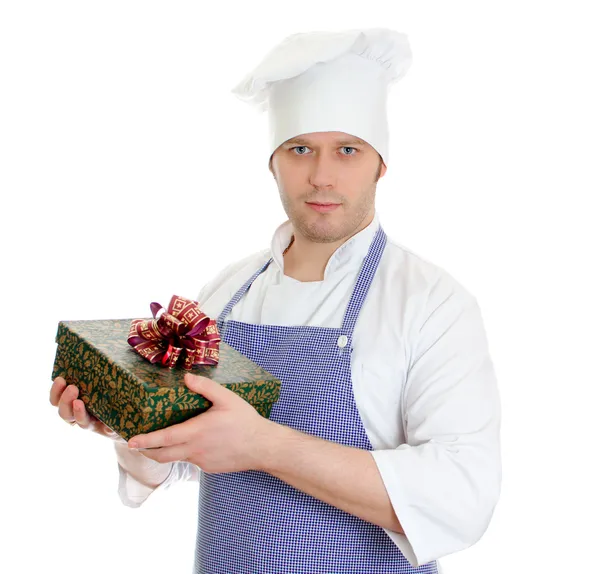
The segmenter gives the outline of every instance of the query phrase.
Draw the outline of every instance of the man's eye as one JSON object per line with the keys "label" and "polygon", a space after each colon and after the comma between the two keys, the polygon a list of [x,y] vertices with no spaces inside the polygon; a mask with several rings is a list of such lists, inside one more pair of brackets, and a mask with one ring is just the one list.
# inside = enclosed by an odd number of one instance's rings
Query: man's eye
{"label": "man's eye", "polygon": [[[294,150],[303,149],[308,149],[307,146],[296,146],[290,149]],[[303,153],[299,153],[296,155],[306,155]]]}
{"label": "man's eye", "polygon": [[[341,149],[345,151],[341,154],[347,156],[357,155],[355,154],[357,153],[352,153],[352,151],[357,152],[357,148],[355,148],[348,146],[343,146]],[[296,155],[306,155],[306,153],[300,152],[299,152],[295,150],[309,150],[308,146],[293,146],[295,147],[289,149],[293,150],[297,152],[296,153]],[[351,151],[350,153],[344,153],[348,150],[352,150]]]}

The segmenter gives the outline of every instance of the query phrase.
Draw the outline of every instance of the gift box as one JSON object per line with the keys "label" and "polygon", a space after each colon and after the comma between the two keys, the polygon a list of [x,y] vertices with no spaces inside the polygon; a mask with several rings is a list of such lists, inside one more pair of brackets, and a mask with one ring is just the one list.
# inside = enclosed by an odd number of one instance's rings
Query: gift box
{"label": "gift box", "polygon": [[188,389],[183,379],[186,372],[207,377],[231,390],[247,401],[263,416],[268,418],[273,404],[279,398],[280,384],[279,380],[223,341],[218,344],[218,364],[194,366],[191,370],[178,367],[168,368],[159,363],[151,363],[136,352],[128,342],[132,319],[60,321],[56,337],[57,348],[52,377],[62,376],[67,382],[79,387],[79,397],[91,413],[126,440],[138,434],[149,432],[182,422],[207,410],[213,404],[200,395]]}

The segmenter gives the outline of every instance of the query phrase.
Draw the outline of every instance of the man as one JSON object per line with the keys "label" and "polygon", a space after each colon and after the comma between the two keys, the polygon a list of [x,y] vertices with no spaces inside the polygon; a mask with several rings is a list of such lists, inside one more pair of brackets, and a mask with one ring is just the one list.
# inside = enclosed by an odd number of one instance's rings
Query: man
{"label": "man", "polygon": [[[387,29],[331,33],[295,34],[284,41],[235,89],[238,96],[270,112],[270,164],[288,220],[276,229],[270,248],[228,266],[200,292],[198,300],[203,311],[216,319],[222,339],[282,380],[281,395],[267,420],[240,397],[206,378],[186,374],[186,385],[214,403],[209,411],[182,424],[130,439],[128,446],[115,442],[119,462],[121,498],[126,505],[139,506],[151,492],[180,480],[200,481],[199,515],[195,571],[205,573],[377,573],[440,572],[437,559],[475,544],[488,526],[500,489],[499,398],[477,299],[447,273],[386,237],[375,209],[376,183],[386,173],[388,160],[387,87],[404,75],[411,61],[406,36]],[[63,418],[110,435],[110,431],[88,416],[75,390],[57,378],[50,396]]]}

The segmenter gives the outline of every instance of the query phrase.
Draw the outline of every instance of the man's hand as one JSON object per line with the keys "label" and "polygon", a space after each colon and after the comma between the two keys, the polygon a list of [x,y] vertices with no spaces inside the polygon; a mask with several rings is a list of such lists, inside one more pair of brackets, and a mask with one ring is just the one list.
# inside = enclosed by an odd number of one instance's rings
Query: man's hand
{"label": "man's hand", "polygon": [[201,395],[213,403],[207,411],[182,423],[146,434],[133,437],[128,441],[131,448],[152,449],[139,452],[145,456],[158,462],[189,461],[208,473],[221,473],[261,469],[261,449],[270,430],[276,424],[260,415],[251,404],[233,392],[208,378],[187,373],[183,379],[189,389]]}
{"label": "man's hand", "polygon": [[119,435],[88,412],[82,400],[78,399],[79,393],[79,389],[74,385],[68,385],[63,377],[57,377],[53,382],[50,392],[50,402],[53,406],[58,407],[58,413],[61,418],[72,425],[76,424],[80,427],[117,441],[122,440]]}

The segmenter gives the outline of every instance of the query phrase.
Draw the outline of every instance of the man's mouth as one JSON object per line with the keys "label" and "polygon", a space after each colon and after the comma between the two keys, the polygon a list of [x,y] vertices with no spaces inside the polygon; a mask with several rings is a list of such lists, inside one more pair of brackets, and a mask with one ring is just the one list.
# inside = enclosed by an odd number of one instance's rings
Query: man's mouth
{"label": "man's mouth", "polygon": [[335,203],[331,203],[311,202],[306,203],[313,209],[319,212],[329,212],[335,210],[341,204]]}

